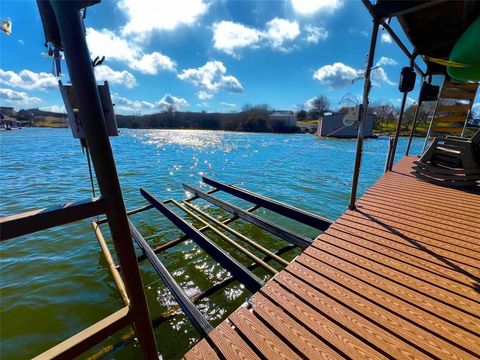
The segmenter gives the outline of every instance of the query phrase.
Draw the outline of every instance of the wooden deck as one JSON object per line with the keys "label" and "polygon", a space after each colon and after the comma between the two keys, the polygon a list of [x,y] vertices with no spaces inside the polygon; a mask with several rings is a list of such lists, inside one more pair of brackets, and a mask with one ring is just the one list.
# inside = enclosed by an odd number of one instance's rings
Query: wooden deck
{"label": "wooden deck", "polygon": [[459,190],[441,187],[420,181],[410,174],[413,157],[404,159],[374,185],[358,202],[358,210],[346,212],[321,236],[284,270],[275,276],[251,298],[251,307],[240,307],[185,355],[185,359],[337,359],[342,358],[367,359],[471,359],[480,358],[480,195]]}

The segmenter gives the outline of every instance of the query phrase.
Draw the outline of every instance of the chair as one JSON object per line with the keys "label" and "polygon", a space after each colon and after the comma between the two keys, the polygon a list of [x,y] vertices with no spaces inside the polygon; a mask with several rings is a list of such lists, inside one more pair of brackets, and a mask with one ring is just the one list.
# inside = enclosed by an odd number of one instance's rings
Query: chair
{"label": "chair", "polygon": [[422,179],[434,183],[447,186],[466,187],[480,187],[480,130],[477,130],[475,134],[470,138],[465,138],[453,136],[439,137],[435,138],[433,142],[429,148],[419,160],[414,162],[414,175]]}

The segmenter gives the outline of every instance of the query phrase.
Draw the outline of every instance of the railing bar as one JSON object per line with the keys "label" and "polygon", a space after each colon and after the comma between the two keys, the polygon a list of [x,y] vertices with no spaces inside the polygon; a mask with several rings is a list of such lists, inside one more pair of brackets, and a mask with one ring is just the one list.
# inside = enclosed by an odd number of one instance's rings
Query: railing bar
{"label": "railing bar", "polygon": [[165,267],[132,223],[129,221],[130,230],[133,238],[138,245],[145,253],[151,264],[175,298],[185,314],[202,336],[205,336],[213,330],[213,328],[196,307],[189,297],[185,293]]}
{"label": "railing bar", "polygon": [[240,280],[251,292],[255,292],[263,286],[264,282],[251,272],[243,265],[217,245],[207,238],[199,231],[193,227],[163,204],[141,187],[140,191],[142,195],[149,202],[175,225],[186,234],[190,236],[194,242],[210,255],[213,259],[219,263],[227,270]]}
{"label": "railing bar", "polygon": [[50,207],[35,210],[0,218],[0,237],[1,241],[7,240],[17,237],[34,233],[43,230],[63,225],[106,213],[106,204],[103,198],[96,198],[88,199]]}
{"label": "railing bar", "polygon": [[34,358],[34,360],[59,359],[71,359],[81,354],[85,351],[94,346],[126,326],[132,322],[132,318],[129,307],[126,306],[112,314],[71,337],[60,343]]}
{"label": "railing bar", "polygon": [[304,249],[308,247],[313,241],[305,236],[296,234],[289,230],[253,214],[245,212],[243,209],[219,199],[209,195],[202,191],[194,188],[186,184],[182,185],[190,191],[195,193],[203,199],[239,217],[244,220],[256,225],[269,232]]}
{"label": "railing bar", "polygon": [[206,177],[202,177],[203,182],[237,197],[255,204],[257,204],[267,209],[320,230],[325,231],[333,222],[333,221],[318,215],[312,213],[278,201],[255,193],[239,187],[225,184],[220,182]]}
{"label": "railing bar", "polygon": [[249,244],[264,253],[268,255],[276,261],[286,266],[289,265],[287,261],[276,255],[264,247],[247,237],[233,229],[225,225],[221,222],[212,217],[208,214],[202,211],[190,204],[185,203],[186,206],[200,214],[207,219],[211,221],[224,230],[229,232],[238,238]]}
{"label": "railing bar", "polygon": [[[130,216],[153,208],[153,205],[149,204],[142,207],[134,209],[127,211],[127,216]],[[196,196],[192,196],[182,201],[192,202],[190,201],[192,201],[199,198]],[[108,221],[107,218],[103,218],[99,220],[96,223],[100,225],[105,223]],[[219,191],[218,189],[212,189],[214,190],[210,190],[206,193],[210,194]],[[163,203],[167,204],[170,200],[167,200]]]}
{"label": "railing bar", "polygon": [[97,238],[97,240],[101,248],[106,260],[114,281],[119,292],[123,302],[125,306],[128,306],[130,303],[123,280],[119,272],[108,247],[98,224],[94,221],[92,224],[93,229]]}
{"label": "railing bar", "polygon": [[204,225],[208,227],[209,230],[213,232],[222,239],[255,262],[259,264],[262,267],[269,272],[273,274],[277,274],[279,272],[263,261],[261,259],[251,252],[234,241],[217,229],[201,218],[196,215],[191,211],[186,208],[176,201],[174,199],[172,202],[179,208],[193,218]]}
{"label": "railing bar", "polygon": [[[164,244],[160,245],[153,249],[153,250],[156,254],[160,253],[189,239],[191,238],[187,235],[182,235],[182,236],[168,242]],[[233,216],[223,221],[222,224],[228,224],[238,219],[238,217],[237,216]],[[259,206],[255,205],[245,210],[245,211],[250,212],[252,212],[260,208]],[[143,254],[137,258],[139,262],[143,261],[147,259],[145,255]],[[203,232],[209,229],[205,226],[197,230]]]}

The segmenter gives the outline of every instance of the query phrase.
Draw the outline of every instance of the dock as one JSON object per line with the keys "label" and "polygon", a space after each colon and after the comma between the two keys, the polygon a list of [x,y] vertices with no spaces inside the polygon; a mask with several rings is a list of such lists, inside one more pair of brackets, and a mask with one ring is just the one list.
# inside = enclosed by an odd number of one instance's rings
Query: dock
{"label": "dock", "polygon": [[388,172],[359,199],[355,210],[348,210],[282,271],[275,275],[252,296],[246,304],[238,309],[184,355],[185,359],[379,359],[471,359],[480,357],[480,192],[443,187],[424,182],[411,174],[414,157],[405,157]]}

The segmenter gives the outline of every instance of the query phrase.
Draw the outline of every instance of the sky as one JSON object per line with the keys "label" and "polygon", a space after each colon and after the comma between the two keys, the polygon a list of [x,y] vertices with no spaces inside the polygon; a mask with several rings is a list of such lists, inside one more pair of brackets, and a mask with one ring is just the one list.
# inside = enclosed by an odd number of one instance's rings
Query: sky
{"label": "sky", "polygon": [[[296,110],[309,107],[312,98],[323,94],[330,99],[332,110],[341,107],[344,96],[350,94],[361,99],[363,80],[351,82],[361,75],[369,47],[372,19],[359,0],[273,0],[269,1],[185,0],[104,0],[98,4],[88,8],[85,23],[87,41],[92,58],[106,56],[104,63],[95,68],[97,82],[108,81],[117,114],[148,114],[171,108],[183,111],[230,112],[239,110],[246,104],[267,104],[276,110]],[[64,111],[56,77],[52,73],[52,59],[45,55],[43,29],[35,0],[2,0],[0,4],[1,20],[10,19],[13,23],[11,36],[0,34],[0,104],[17,108],[37,108],[54,111]],[[398,90],[398,80],[401,69],[410,62],[385,31],[381,30],[378,37],[373,76],[372,101],[400,105],[401,94]],[[66,61],[62,60],[62,83],[69,83]],[[418,81],[416,89],[408,95],[408,104],[415,102],[419,85]],[[400,38],[408,43],[395,20],[390,25],[401,34]]]}

